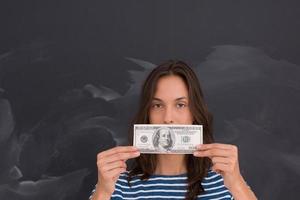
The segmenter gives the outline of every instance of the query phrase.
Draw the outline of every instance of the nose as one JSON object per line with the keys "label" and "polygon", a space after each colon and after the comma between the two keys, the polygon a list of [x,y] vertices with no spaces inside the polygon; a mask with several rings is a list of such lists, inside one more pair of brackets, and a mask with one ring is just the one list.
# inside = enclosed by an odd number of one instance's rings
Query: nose
{"label": "nose", "polygon": [[173,115],[172,110],[170,107],[166,107],[164,114],[164,123],[166,124],[170,124],[174,123]]}

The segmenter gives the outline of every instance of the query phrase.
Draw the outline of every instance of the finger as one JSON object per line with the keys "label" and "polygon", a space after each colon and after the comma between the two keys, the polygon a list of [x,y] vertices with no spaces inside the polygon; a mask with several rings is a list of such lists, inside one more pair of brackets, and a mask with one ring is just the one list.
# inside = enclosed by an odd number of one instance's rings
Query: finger
{"label": "finger", "polygon": [[126,169],[124,168],[114,168],[116,169],[109,170],[109,171],[105,173],[104,177],[115,178],[119,176],[121,172],[122,173],[126,171]]}
{"label": "finger", "polygon": [[121,170],[117,171],[116,172],[113,176],[114,179],[118,179],[118,177],[119,177],[121,173],[126,172],[126,169],[125,168],[121,168],[119,169]]}
{"label": "finger", "polygon": [[213,156],[222,157],[229,157],[233,156],[232,152],[227,150],[219,149],[210,149],[208,150],[199,150],[194,152],[194,156],[199,157],[215,157]]}
{"label": "finger", "polygon": [[126,168],[127,166],[125,162],[123,161],[117,161],[104,165],[100,166],[99,168],[102,173],[109,171],[116,168]]}
{"label": "finger", "polygon": [[138,149],[136,147],[132,146],[117,146],[119,147],[115,147],[111,149],[104,151],[98,154],[98,157],[105,157],[116,153],[129,152],[137,151]]}
{"label": "finger", "polygon": [[230,166],[226,164],[222,163],[217,163],[212,166],[212,170],[218,172],[228,172],[230,170]]}
{"label": "finger", "polygon": [[212,157],[212,159],[211,159],[213,164],[221,163],[222,164],[226,164],[227,165],[231,163],[230,159],[222,157]]}
{"label": "finger", "polygon": [[227,150],[231,150],[236,148],[236,146],[229,144],[213,143],[209,144],[205,144],[197,145],[197,149],[202,150],[210,149],[215,148]]}
{"label": "finger", "polygon": [[112,162],[119,160],[121,160],[126,161],[126,160],[140,156],[140,152],[138,151],[134,152],[124,153],[118,153],[108,157],[104,160],[103,159],[103,164],[109,163]]}
{"label": "finger", "polygon": [[101,166],[105,166],[110,163],[112,162],[119,161],[126,161],[131,158],[138,157],[140,154],[140,152],[136,151],[138,152],[124,153],[117,153],[110,156],[102,157],[100,157],[97,161],[97,165],[101,167]]}

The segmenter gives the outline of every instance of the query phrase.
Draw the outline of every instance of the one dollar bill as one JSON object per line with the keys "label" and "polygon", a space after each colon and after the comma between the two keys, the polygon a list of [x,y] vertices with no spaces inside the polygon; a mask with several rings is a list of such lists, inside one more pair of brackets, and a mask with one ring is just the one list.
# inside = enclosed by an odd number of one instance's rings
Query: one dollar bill
{"label": "one dollar bill", "polygon": [[158,124],[135,124],[134,129],[133,146],[137,147],[141,153],[146,153],[157,154],[161,153],[164,154],[168,153],[173,154],[192,154],[196,149],[196,145],[203,144],[203,129],[202,125],[180,125]]}

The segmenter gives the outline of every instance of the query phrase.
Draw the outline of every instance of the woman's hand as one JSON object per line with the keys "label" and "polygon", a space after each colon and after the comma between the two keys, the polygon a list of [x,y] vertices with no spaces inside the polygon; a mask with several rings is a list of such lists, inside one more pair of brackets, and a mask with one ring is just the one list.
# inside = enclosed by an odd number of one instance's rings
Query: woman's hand
{"label": "woman's hand", "polygon": [[104,195],[109,196],[114,192],[115,188],[115,184],[120,175],[120,173],[125,172],[127,167],[125,162],[129,159],[137,157],[141,154],[140,153],[137,148],[136,148],[132,146],[119,146],[102,152],[97,155],[98,178],[97,189],[97,193],[102,194],[106,194]]}
{"label": "woman's hand", "polygon": [[248,186],[244,180],[240,173],[238,158],[238,149],[236,146],[227,144],[211,143],[213,144],[207,144],[197,145],[197,150],[194,152],[194,156],[199,157],[209,157],[212,161],[213,165],[212,170],[221,174],[223,178],[225,186],[229,189],[233,196],[237,200],[257,200],[255,195]]}
{"label": "woman's hand", "polygon": [[194,152],[194,156],[199,157],[208,157],[212,160],[213,166],[212,165],[212,170],[221,174],[224,180],[224,184],[228,189],[232,188],[236,184],[241,181],[242,178],[240,174],[238,159],[238,149],[237,147],[233,145],[214,143],[210,144],[204,144],[197,146],[197,150]]}

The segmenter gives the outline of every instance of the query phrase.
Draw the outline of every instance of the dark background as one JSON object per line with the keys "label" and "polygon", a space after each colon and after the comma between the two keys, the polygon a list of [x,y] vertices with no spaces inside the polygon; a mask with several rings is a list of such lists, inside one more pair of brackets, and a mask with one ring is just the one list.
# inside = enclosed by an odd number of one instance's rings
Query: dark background
{"label": "dark background", "polygon": [[214,134],[217,142],[236,144],[239,148],[240,166],[243,176],[260,199],[296,199],[299,191],[300,161],[299,133],[300,71],[300,14],[298,1],[235,1],[231,0],[155,1],[41,1],[15,1],[1,2],[0,11],[0,144],[0,200],[30,200],[45,199],[54,200],[87,199],[97,180],[96,154],[104,149],[127,143],[128,122],[133,116],[138,99],[139,89],[143,79],[154,65],[169,59],[181,59],[191,64],[197,73],[205,93],[208,105],[215,118]]}

